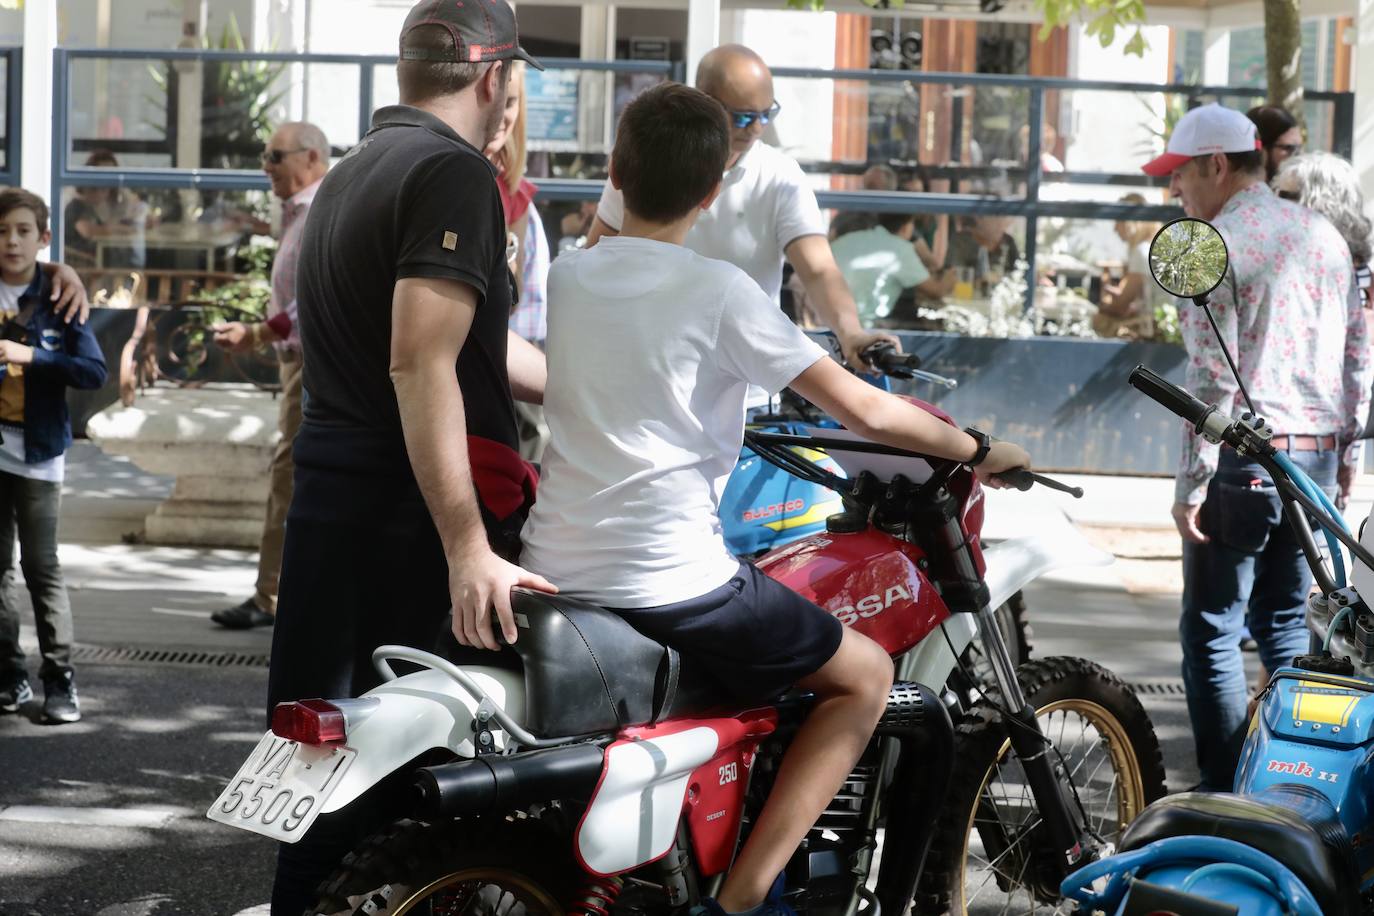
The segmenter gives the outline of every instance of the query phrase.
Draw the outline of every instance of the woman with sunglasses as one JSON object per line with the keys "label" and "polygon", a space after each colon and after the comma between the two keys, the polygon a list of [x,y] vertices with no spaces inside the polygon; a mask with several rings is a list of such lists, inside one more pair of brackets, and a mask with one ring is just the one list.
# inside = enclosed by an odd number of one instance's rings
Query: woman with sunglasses
{"label": "woman with sunglasses", "polygon": [[[703,56],[696,75],[697,88],[718,101],[727,111],[731,144],[720,191],[711,206],[699,218],[686,238],[686,246],[702,256],[732,263],[747,273],[774,302],[780,301],[784,261],[791,263],[819,317],[838,337],[846,360],[853,366],[865,365],[861,353],[879,341],[899,345],[891,335],[870,333],[862,327],[854,299],[829,247],[825,223],[815,196],[798,163],[776,148],[760,141],[765,129],[780,113],[768,67],[756,53],[740,45],[724,45]],[[623,200],[613,174],[603,189],[588,248],[601,237],[619,234],[624,214]],[[748,400],[750,408],[767,404],[767,395],[759,388]]]}
{"label": "woman with sunglasses", "polygon": [[1303,136],[1295,118],[1286,110],[1277,106],[1257,106],[1247,111],[1247,116],[1256,126],[1264,157],[1267,181],[1272,182],[1281,164],[1302,151]]}

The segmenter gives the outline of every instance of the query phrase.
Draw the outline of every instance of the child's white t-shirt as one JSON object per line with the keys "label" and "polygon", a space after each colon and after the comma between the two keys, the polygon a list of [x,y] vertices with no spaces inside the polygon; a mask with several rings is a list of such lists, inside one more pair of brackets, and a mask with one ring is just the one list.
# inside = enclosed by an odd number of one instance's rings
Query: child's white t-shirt
{"label": "child's white t-shirt", "polygon": [[593,249],[564,253],[553,263],[548,276],[548,377],[544,406],[552,438],[544,456],[537,499],[523,533],[522,566],[546,577],[566,594],[608,607],[650,607],[694,598],[725,584],[739,568],[723,539],[718,512],[719,497],[738,459],[744,427],[746,390],[750,382],[776,394],[826,353],[797,328],[747,274],[731,264],[705,258],[683,247],[638,237],[605,237]]}

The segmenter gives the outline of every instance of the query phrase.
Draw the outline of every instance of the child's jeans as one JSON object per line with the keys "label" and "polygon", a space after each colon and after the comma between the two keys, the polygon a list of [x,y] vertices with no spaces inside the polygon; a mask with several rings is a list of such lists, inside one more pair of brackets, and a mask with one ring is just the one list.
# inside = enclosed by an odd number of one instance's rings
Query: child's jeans
{"label": "child's jeans", "polygon": [[40,678],[47,680],[71,671],[70,656],[73,631],[70,604],[58,560],[57,535],[61,490],[60,482],[38,481],[0,471],[0,678],[7,682],[25,675],[25,656],[19,645],[19,594],[14,565],[14,547],[17,533],[21,556],[20,566],[33,603],[38,640],[43,660],[40,669]]}

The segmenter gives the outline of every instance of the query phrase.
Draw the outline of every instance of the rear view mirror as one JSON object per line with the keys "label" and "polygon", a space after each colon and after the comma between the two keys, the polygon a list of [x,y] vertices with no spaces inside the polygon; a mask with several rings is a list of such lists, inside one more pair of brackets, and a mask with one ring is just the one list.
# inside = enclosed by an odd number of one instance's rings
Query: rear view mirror
{"label": "rear view mirror", "polygon": [[1217,229],[1208,222],[1192,218],[1183,218],[1172,221],[1161,228],[1151,243],[1149,257],[1151,272],[1159,286],[1174,296],[1191,299],[1205,296],[1218,286],[1226,275],[1229,259],[1225,241]]}

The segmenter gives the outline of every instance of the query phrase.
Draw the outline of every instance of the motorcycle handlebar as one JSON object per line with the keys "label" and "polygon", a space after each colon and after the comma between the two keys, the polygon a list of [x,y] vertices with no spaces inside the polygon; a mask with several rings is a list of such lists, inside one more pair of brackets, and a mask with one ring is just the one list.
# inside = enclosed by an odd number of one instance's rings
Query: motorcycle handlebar
{"label": "motorcycle handlebar", "polygon": [[998,479],[1021,491],[1029,491],[1036,483],[1051,489],[1069,494],[1075,498],[1082,498],[1084,492],[1082,488],[1068,485],[1023,468],[1004,471],[994,475]]}
{"label": "motorcycle handlebar", "polygon": [[863,356],[867,359],[873,370],[886,376],[903,379],[914,379],[940,385],[951,390],[957,388],[958,384],[955,380],[920,369],[921,359],[914,354],[898,352],[890,343],[880,343],[865,349]]}
{"label": "motorcycle handlebar", "polygon": [[1137,366],[1129,375],[1129,383],[1143,393],[1197,428],[1200,428],[1203,421],[1213,408],[1145,367]]}
{"label": "motorcycle handlebar", "polygon": [[921,365],[920,358],[914,354],[898,352],[890,343],[881,343],[868,348],[863,355],[874,369],[887,375],[902,375],[919,369]]}

